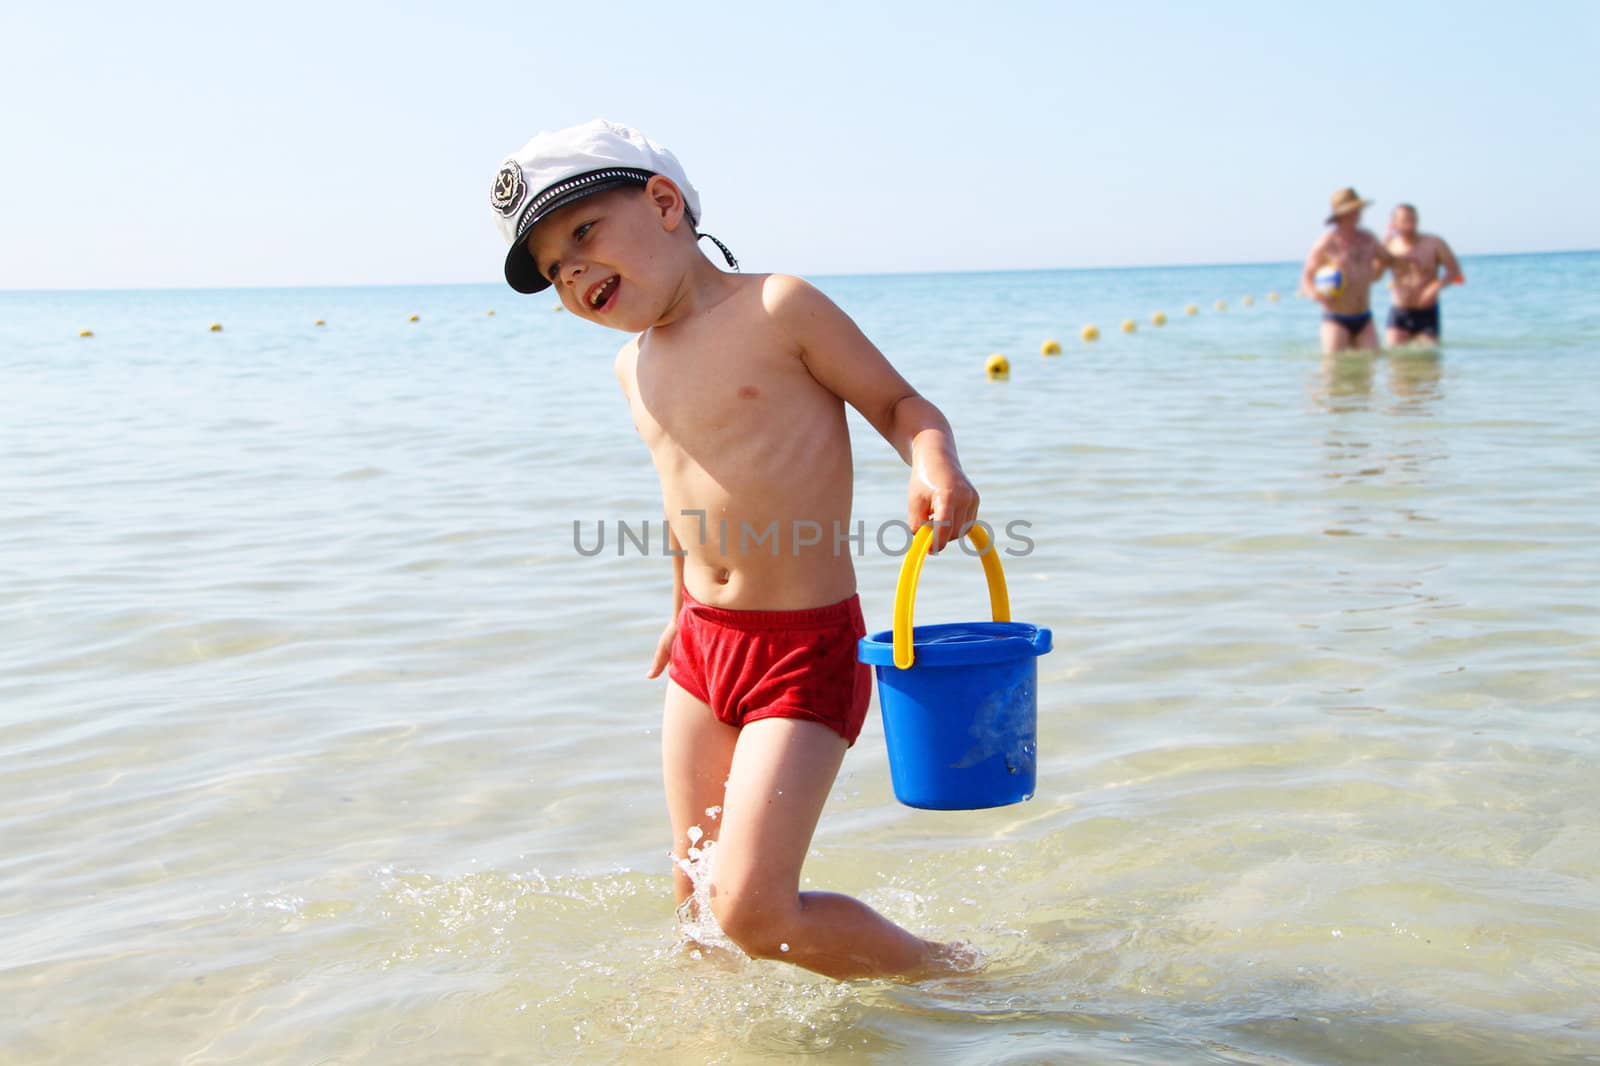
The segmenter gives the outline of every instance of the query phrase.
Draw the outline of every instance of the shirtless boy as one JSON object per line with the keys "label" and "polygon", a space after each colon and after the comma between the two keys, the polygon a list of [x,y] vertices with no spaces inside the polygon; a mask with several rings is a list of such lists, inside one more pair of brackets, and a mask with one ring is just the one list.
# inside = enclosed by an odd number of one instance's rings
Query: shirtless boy
{"label": "shirtless boy", "polygon": [[1385,246],[1394,259],[1390,286],[1393,302],[1387,322],[1386,345],[1392,347],[1407,345],[1434,346],[1440,338],[1439,295],[1446,286],[1464,282],[1457,259],[1443,238],[1418,232],[1418,213],[1412,205],[1402,203],[1393,210]]}
{"label": "shirtless boy", "polygon": [[835,978],[931,976],[966,966],[970,951],[918,938],[850,896],[799,889],[801,868],[826,797],[867,712],[872,674],[855,656],[863,629],[850,551],[835,538],[851,529],[852,459],[844,404],[854,406],[911,466],[907,511],[913,528],[934,521],[936,551],[976,519],[978,495],[962,471],[947,419],[905,381],[845,314],[815,288],[792,276],[726,274],[698,251],[699,198],[674,156],[632,129],[599,121],[536,137],[501,165],[490,202],[510,249],[503,265],[508,282],[521,293],[554,288],[568,312],[630,335],[615,360],[615,375],[658,472],[675,555],[671,618],[660,638],[648,676],[668,672],[663,725],[663,764],[679,907],[692,906],[693,883],[681,867],[691,845],[712,848],[710,907],[724,933],[751,957],[783,960]]}
{"label": "shirtless boy", "polygon": [[[1331,199],[1332,212],[1325,221],[1331,227],[1313,245],[1304,265],[1301,283],[1302,291],[1318,301],[1324,308],[1320,343],[1324,353],[1355,349],[1378,349],[1377,331],[1370,310],[1370,289],[1390,264],[1391,256],[1370,231],[1360,228],[1361,211],[1372,202],[1361,199],[1353,188],[1344,188],[1334,193]],[[1314,274],[1330,264],[1342,273],[1343,286],[1340,292],[1331,295],[1319,293],[1314,286]]]}

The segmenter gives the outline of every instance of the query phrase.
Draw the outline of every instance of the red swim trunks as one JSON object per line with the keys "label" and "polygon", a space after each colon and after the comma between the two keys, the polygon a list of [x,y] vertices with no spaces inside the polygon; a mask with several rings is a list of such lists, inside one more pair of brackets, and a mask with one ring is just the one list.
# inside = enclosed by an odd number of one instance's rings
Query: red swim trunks
{"label": "red swim trunks", "polygon": [[736,727],[767,717],[813,720],[833,729],[852,746],[861,730],[871,698],[871,668],[857,660],[857,642],[866,632],[857,595],[825,607],[793,611],[728,610],[699,603],[685,590],[668,675],[693,696],[708,704],[718,719]]}

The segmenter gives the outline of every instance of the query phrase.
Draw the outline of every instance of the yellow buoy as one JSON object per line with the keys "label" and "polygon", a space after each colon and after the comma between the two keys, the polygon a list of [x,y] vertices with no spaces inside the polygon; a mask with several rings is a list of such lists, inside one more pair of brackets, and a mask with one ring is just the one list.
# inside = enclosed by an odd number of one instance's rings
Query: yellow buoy
{"label": "yellow buoy", "polygon": [[1275,291],[1270,291],[1267,295],[1268,300],[1273,303],[1279,302],[1279,294]]}
{"label": "yellow buoy", "polygon": [[1196,304],[1191,303],[1185,306],[1185,314],[1189,316],[1197,315],[1199,310]]}
{"label": "yellow buoy", "polygon": [[1047,339],[1041,346],[1041,355],[1046,356],[1053,356],[1060,355],[1062,351],[1062,347],[1058,341],[1053,339]]}
{"label": "yellow buoy", "polygon": [[985,370],[987,377],[991,380],[1002,380],[1008,378],[1010,367],[1007,357],[999,353],[994,353],[989,356],[985,364]]}
{"label": "yellow buoy", "polygon": [[1084,342],[1093,342],[1099,339],[1100,333],[1097,326],[1091,324],[1083,327],[1080,336]]}
{"label": "yellow buoy", "polygon": [[486,315],[491,317],[495,315],[495,312],[492,308],[486,311]]}
{"label": "yellow buoy", "polygon": [[414,313],[409,316],[409,322],[415,323],[419,321],[420,315]]}
{"label": "yellow buoy", "polygon": [[1164,312],[1158,311],[1151,316],[1151,321],[1154,326],[1160,327],[1165,325],[1167,321],[1167,317]]}
{"label": "yellow buoy", "polygon": [[1131,334],[1137,331],[1137,323],[1131,319],[1125,319],[1121,324],[1121,328],[1122,332]]}
{"label": "yellow buoy", "polygon": [[212,332],[221,332],[223,328],[220,323],[212,323],[208,329]]}
{"label": "yellow buoy", "polygon": [[1253,306],[1255,301],[1252,295],[1245,295],[1241,300],[1242,305],[1246,307]]}
{"label": "yellow buoy", "polygon": [[1225,299],[1217,299],[1214,305],[1216,311],[1226,311],[1227,307],[1227,303]]}
{"label": "yellow buoy", "polygon": [[79,332],[78,336],[81,338],[92,338],[94,335],[93,331],[88,329],[84,329]]}
{"label": "yellow buoy", "polygon": [[319,318],[314,321],[314,325],[320,327],[325,325],[325,320]]}

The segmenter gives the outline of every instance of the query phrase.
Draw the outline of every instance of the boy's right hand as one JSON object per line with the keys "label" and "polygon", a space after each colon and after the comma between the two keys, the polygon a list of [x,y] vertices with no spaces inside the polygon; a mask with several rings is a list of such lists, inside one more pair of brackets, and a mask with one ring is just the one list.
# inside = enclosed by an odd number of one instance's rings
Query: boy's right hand
{"label": "boy's right hand", "polygon": [[665,627],[658,642],[652,665],[647,675],[647,679],[653,679],[659,676],[670,662],[677,629],[676,619]]}

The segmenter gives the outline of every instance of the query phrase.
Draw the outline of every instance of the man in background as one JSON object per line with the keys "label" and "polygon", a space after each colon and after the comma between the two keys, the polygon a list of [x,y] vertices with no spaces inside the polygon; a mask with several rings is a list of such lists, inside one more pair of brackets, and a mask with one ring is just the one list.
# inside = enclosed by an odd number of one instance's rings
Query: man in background
{"label": "man in background", "polygon": [[1418,213],[1411,204],[1399,204],[1392,213],[1384,246],[1392,257],[1392,278],[1390,285],[1393,303],[1388,317],[1385,342],[1387,347],[1410,345],[1436,346],[1440,337],[1439,295],[1445,286],[1464,282],[1457,259],[1446,242],[1439,236],[1418,232]]}
{"label": "man in background", "polygon": [[1315,242],[1304,264],[1300,290],[1320,303],[1324,311],[1321,327],[1321,343],[1324,354],[1356,349],[1377,350],[1377,332],[1370,309],[1370,289],[1390,264],[1390,255],[1372,233],[1360,226],[1362,210],[1373,202],[1362,199],[1353,187],[1337,190],[1331,198],[1331,212],[1324,222],[1330,227]]}

